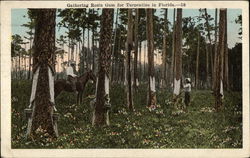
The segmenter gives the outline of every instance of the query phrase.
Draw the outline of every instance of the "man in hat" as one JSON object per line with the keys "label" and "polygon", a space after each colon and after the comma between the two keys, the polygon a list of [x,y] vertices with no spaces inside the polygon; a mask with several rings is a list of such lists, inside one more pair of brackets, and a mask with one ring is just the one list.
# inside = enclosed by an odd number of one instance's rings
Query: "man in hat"
{"label": "man in hat", "polygon": [[76,85],[77,77],[76,79],[77,76],[74,72],[75,62],[74,61],[70,61],[68,67],[66,69],[67,81],[71,84],[73,92],[74,91],[76,91]]}
{"label": "man in hat", "polygon": [[184,101],[186,106],[188,106],[190,102],[190,98],[191,86],[191,82],[190,78],[186,78],[185,81],[185,83],[183,87],[184,87],[185,94],[185,98]]}

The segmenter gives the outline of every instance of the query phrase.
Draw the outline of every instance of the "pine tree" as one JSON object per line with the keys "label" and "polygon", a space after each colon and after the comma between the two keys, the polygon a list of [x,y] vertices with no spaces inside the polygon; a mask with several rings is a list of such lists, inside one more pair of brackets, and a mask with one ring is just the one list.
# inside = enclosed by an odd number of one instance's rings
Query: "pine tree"
{"label": "pine tree", "polygon": [[147,25],[147,37],[148,55],[148,89],[149,87],[148,94],[148,106],[151,107],[152,107],[156,106],[156,97],[155,80],[154,63],[154,47],[153,30],[153,9],[146,9]]}
{"label": "pine tree", "polygon": [[226,9],[220,9],[219,30],[219,41],[216,56],[216,62],[215,79],[215,90],[214,94],[215,98],[215,107],[216,111],[219,111],[222,107],[222,99],[224,94],[223,93],[223,75],[224,63],[225,46],[225,41],[226,17]]}
{"label": "pine tree", "polygon": [[54,97],[53,93],[54,89],[53,85],[54,85],[54,67],[55,37],[55,27],[56,9],[38,9],[40,10],[35,10],[36,14],[35,34],[34,43],[34,53],[33,64],[34,62],[33,71],[33,82],[31,98],[32,114],[31,119],[29,119],[28,127],[27,132],[27,136],[31,135],[35,137],[41,134],[47,134],[52,137],[58,136],[57,127],[55,123],[54,116]]}
{"label": "pine tree", "polygon": [[174,47],[175,53],[175,67],[174,84],[174,95],[177,96],[180,94],[181,83],[182,67],[182,9],[177,9],[177,16],[175,34],[175,43]]}
{"label": "pine tree", "polygon": [[109,99],[109,72],[111,61],[111,55],[112,53],[111,48],[113,23],[113,19],[114,9],[103,9],[102,11],[101,20],[100,41],[100,47],[98,71],[97,87],[96,92],[96,102],[94,103],[93,112],[92,125],[97,125],[97,126],[106,124],[109,125],[109,116],[108,114],[110,106]]}

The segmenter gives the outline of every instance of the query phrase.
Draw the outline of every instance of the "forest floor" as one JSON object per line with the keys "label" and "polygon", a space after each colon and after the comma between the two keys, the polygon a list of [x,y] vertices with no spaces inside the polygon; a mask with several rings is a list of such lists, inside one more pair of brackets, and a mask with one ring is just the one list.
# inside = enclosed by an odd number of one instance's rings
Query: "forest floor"
{"label": "forest floor", "polygon": [[80,105],[75,104],[76,95],[64,92],[56,98],[56,105],[59,115],[58,127],[59,135],[57,139],[52,141],[48,139],[44,138],[34,141],[24,139],[27,125],[27,121],[25,118],[24,109],[28,106],[31,88],[31,83],[28,81],[12,81],[12,125],[12,148],[61,148],[65,149],[70,148],[242,148],[242,92],[229,92],[225,93],[224,102],[224,109],[220,112],[215,112],[213,107],[214,99],[210,91],[202,90],[192,91],[191,96],[191,103],[186,112],[173,106],[171,99],[171,93],[164,90],[157,91],[157,108],[153,111],[147,108],[146,104],[147,96],[147,85],[141,85],[134,97],[135,112],[128,111],[125,105],[125,94],[123,86],[112,84],[110,92],[112,106],[110,116],[110,126],[100,127],[92,127],[91,122],[91,112],[89,104],[91,99],[90,95],[94,95],[94,86],[88,85],[85,94],[84,103]]}

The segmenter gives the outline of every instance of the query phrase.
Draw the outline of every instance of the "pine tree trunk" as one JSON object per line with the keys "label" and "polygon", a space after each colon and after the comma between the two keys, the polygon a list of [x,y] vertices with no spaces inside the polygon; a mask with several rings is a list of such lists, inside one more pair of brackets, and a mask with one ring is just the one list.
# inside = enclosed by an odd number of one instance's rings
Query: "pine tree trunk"
{"label": "pine tree trunk", "polygon": [[114,34],[113,43],[112,51],[112,55],[111,70],[111,82],[115,81],[114,80],[115,68],[116,65],[114,64],[117,62],[114,62],[118,59],[116,58],[117,56],[117,51],[115,54],[115,47],[117,43],[116,39],[117,35],[117,31],[118,19],[118,8],[116,11],[116,16],[115,27],[114,32],[115,30]]}
{"label": "pine tree trunk", "polygon": [[227,90],[229,89],[229,83],[228,68],[228,51],[227,36],[227,11],[226,9],[225,24],[225,35],[224,48],[225,46],[224,55],[224,89]]}
{"label": "pine tree trunk", "polygon": [[128,29],[127,33],[126,50],[126,62],[125,66],[126,80],[126,85],[127,103],[127,107],[131,110],[133,110],[133,100],[132,95],[133,97],[132,90],[132,74],[131,76],[132,68],[132,60],[131,60],[133,45],[133,32],[132,23],[133,25],[132,9],[128,9]]}
{"label": "pine tree trunk", "polygon": [[205,41],[206,56],[206,88],[210,87],[209,86],[209,56],[208,45]]}
{"label": "pine tree trunk", "polygon": [[198,32],[198,39],[197,37],[198,40],[197,49],[196,64],[196,72],[195,85],[196,89],[198,89],[199,77],[199,61],[200,47],[200,32]]}
{"label": "pine tree trunk", "polygon": [[85,30],[86,29],[82,28],[82,47],[80,53],[81,51],[80,58],[80,74],[83,74],[84,73],[85,65],[85,58],[86,60],[85,55],[85,44],[84,46],[85,38]]}
{"label": "pine tree trunk", "polygon": [[72,40],[71,51],[71,61],[75,61],[74,54],[75,49],[74,51],[75,46],[74,41],[75,40]]}
{"label": "pine tree trunk", "polygon": [[[90,27],[88,22],[87,27],[87,53],[86,51],[87,55],[87,61],[86,59],[87,65],[87,69],[90,69],[91,68],[90,63]],[[90,14],[90,10],[89,8],[88,14]],[[88,16],[89,18],[89,15]]]}
{"label": "pine tree trunk", "polygon": [[148,106],[151,107],[156,105],[156,97],[155,80],[154,62],[154,47],[153,30],[153,9],[146,9],[146,19],[147,19],[146,23],[147,37],[148,55],[148,89],[149,87],[148,94]]}
{"label": "pine tree trunk", "polygon": [[134,38],[135,43],[134,50],[135,50],[134,53],[134,83],[133,81],[134,91],[138,90],[137,89],[138,81],[138,70],[137,66],[138,60],[138,32],[139,16],[139,9],[136,9],[135,21],[134,36],[135,40]]}
{"label": "pine tree trunk", "polygon": [[[24,79],[27,79],[26,76],[27,69],[26,68],[27,64],[26,66],[26,55],[24,55]],[[26,50],[26,49],[25,48],[25,50]]]}
{"label": "pine tree trunk", "polygon": [[167,19],[168,13],[168,9],[165,9],[164,24],[164,29],[163,44],[162,59],[162,72],[163,86],[164,88],[167,84],[167,75],[166,77],[167,73],[166,75],[167,69],[167,36],[168,26]]}
{"label": "pine tree trunk", "polygon": [[216,69],[217,65],[216,67],[217,62],[215,60],[216,60],[217,52],[217,46],[218,48],[217,41],[217,15],[218,9],[215,9],[215,36],[214,49],[214,61],[213,59],[214,63],[213,72],[212,78],[213,76],[212,83],[212,89],[214,92],[215,88],[215,77]]}
{"label": "pine tree trunk", "polygon": [[219,40],[217,52],[216,56],[216,60],[215,77],[215,94],[214,92],[215,100],[215,107],[216,111],[219,111],[222,107],[222,98],[224,94],[223,93],[223,71],[224,63],[223,65],[224,56],[223,58],[225,51],[225,45],[224,47],[225,41],[225,31],[226,25],[225,21],[226,15],[226,9],[220,9],[220,13],[219,28]]}
{"label": "pine tree trunk", "polygon": [[32,79],[31,78],[31,65],[32,51],[32,41],[30,36],[30,48],[29,61],[29,65],[28,76],[28,80]]}
{"label": "pine tree trunk", "polygon": [[175,48],[174,46],[175,54],[175,71],[174,88],[174,95],[177,96],[180,94],[181,77],[182,73],[182,9],[177,9],[177,19],[175,28]]}
{"label": "pine tree trunk", "polygon": [[16,79],[18,79],[18,70],[19,66],[18,65],[18,60],[20,60],[16,57],[15,56],[16,63],[15,61],[16,65],[15,63],[16,69]]}
{"label": "pine tree trunk", "polygon": [[[212,44],[211,35],[210,30],[211,32],[209,24],[209,17],[207,11],[207,9],[205,9],[205,16],[207,29],[208,33],[207,36],[209,41],[208,52],[209,52],[208,56],[210,56],[210,58],[211,72],[212,72],[214,65],[213,64],[213,59]],[[212,73],[211,74],[211,80],[208,80],[209,85],[210,85],[210,81],[211,81],[213,77],[212,78]]]}
{"label": "pine tree trunk", "polygon": [[[70,50],[71,44],[69,36],[68,38],[68,45],[69,43],[68,50],[68,64],[70,60],[71,59],[70,56]],[[70,29],[69,30],[70,32]]]}
{"label": "pine tree trunk", "polygon": [[[146,76],[146,53],[147,55],[146,50],[146,43],[145,41],[144,50],[144,62],[143,67],[144,65],[143,69],[144,67],[143,72],[143,77],[145,80]],[[143,81],[144,81],[144,80],[143,79]]]}
{"label": "pine tree trunk", "polygon": [[114,9],[108,9],[104,8],[106,9],[102,9],[101,23],[100,36],[100,47],[99,56],[98,63],[99,61],[98,70],[98,74],[96,94],[96,101],[94,105],[94,108],[92,121],[92,125],[96,125],[98,126],[106,124],[109,125],[109,117],[108,112],[109,112],[108,108],[109,102],[109,75],[111,60],[111,54],[112,56],[111,48],[113,23],[113,19]]}
{"label": "pine tree trunk", "polygon": [[[40,135],[49,134],[49,136],[53,137],[58,135],[57,130],[54,125],[53,112],[54,114],[53,104],[54,96],[50,94],[50,90],[49,85],[53,83],[49,83],[49,74],[53,75],[53,72],[55,72],[54,67],[55,37],[55,30],[56,20],[55,22],[56,14],[56,9],[41,9],[37,11],[37,15],[35,31],[34,45],[33,72],[38,72],[38,79],[35,96],[33,107],[31,129],[31,133],[27,133],[34,137],[40,137]],[[54,80],[51,81],[54,82]]]}
{"label": "pine tree trunk", "polygon": [[171,85],[172,83],[174,88],[174,82],[175,68],[175,24],[176,26],[175,21],[175,19],[176,9],[174,9],[173,18],[173,30],[172,45],[172,54],[171,67],[171,71],[170,75],[171,77],[171,81],[170,79]]}
{"label": "pine tree trunk", "polygon": [[94,37],[94,33],[95,31],[93,27],[92,30],[92,70],[94,73],[95,67],[95,48]]}
{"label": "pine tree trunk", "polygon": [[[122,82],[122,78],[120,77],[122,77],[121,73],[122,75],[122,66],[123,68],[122,63],[121,61],[123,60],[118,57],[116,61],[118,63],[116,63],[118,71],[116,72],[117,74],[117,80],[121,83]],[[120,49],[121,45],[121,33],[119,29],[118,39],[117,44],[117,51],[120,56],[121,56],[121,47]]]}
{"label": "pine tree trunk", "polygon": [[19,62],[19,67],[18,65],[19,69],[19,79],[21,79],[21,53],[19,51],[19,60],[18,58]]}
{"label": "pine tree trunk", "polygon": [[142,42],[139,42],[139,72],[138,79],[140,84],[142,77],[142,50],[141,52],[142,48]]}

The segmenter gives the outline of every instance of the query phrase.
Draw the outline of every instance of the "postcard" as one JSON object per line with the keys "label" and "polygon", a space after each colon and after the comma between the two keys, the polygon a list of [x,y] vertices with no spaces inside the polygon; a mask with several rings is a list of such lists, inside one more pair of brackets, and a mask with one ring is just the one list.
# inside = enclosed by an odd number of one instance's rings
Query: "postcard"
{"label": "postcard", "polygon": [[248,2],[244,1],[162,1],[1,1],[1,156],[6,157],[248,157],[249,153],[249,19]]}

